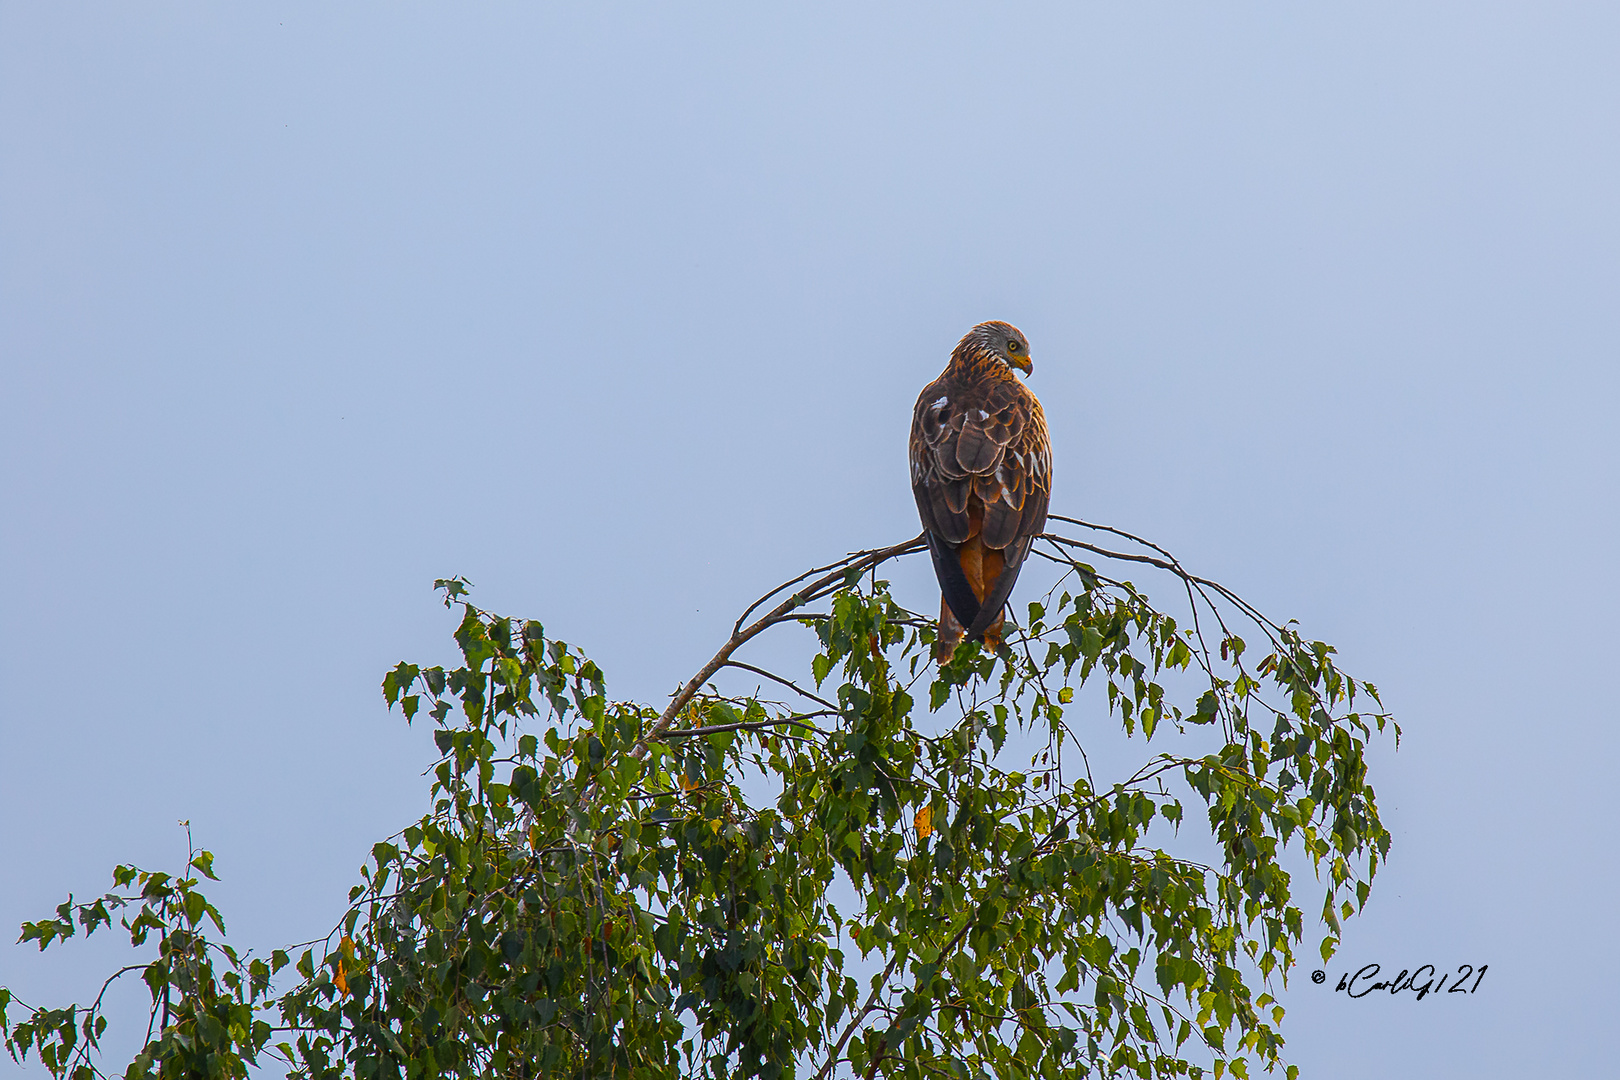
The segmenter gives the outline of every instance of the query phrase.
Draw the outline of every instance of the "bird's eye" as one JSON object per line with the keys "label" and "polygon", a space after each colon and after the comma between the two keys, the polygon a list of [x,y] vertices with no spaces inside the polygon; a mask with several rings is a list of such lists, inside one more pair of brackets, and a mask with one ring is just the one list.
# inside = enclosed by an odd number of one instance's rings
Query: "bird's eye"
{"label": "bird's eye", "polygon": [[1010,341],[1007,346],[1008,351],[1015,353],[1020,351],[1021,347],[1020,343],[1016,341]]}

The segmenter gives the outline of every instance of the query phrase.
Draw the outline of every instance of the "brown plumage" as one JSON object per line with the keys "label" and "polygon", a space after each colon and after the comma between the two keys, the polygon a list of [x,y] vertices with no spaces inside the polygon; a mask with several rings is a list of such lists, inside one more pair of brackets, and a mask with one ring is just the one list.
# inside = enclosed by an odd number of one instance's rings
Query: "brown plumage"
{"label": "brown plumage", "polygon": [[915,408],[909,443],[912,486],[943,595],[936,655],[943,664],[964,638],[995,648],[1000,644],[1005,605],[1034,537],[1044,529],[1051,486],[1051,451],[1044,415],[1039,402],[1012,370],[1032,371],[1028,343],[1020,331],[1005,322],[987,322],[973,328],[957,345],[943,374],[921,392]]}

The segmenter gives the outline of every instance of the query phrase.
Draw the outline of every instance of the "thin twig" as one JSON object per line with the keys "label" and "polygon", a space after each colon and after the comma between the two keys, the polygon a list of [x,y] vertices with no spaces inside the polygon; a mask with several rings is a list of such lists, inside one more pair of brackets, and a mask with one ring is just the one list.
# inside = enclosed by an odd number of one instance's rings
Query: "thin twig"
{"label": "thin twig", "polygon": [[878,996],[887,983],[902,958],[898,949],[891,958],[882,975],[874,982],[866,1001],[860,1011],[853,1016],[830,1053],[822,1068],[818,1073],[816,1080],[823,1080],[840,1059],[842,1049],[851,1036],[874,1009]]}
{"label": "thin twig", "polygon": [[825,736],[829,733],[803,721],[801,717],[830,715],[837,716],[836,712],[819,711],[815,713],[750,722],[739,722],[706,726],[702,727],[672,729],[665,732],[663,738],[674,739],[741,730],[757,730],[780,725],[789,725],[806,729],[816,734]]}
{"label": "thin twig", "polygon": [[769,679],[782,685],[810,700],[822,705],[831,711],[833,715],[840,715],[839,708],[836,704],[801,688],[790,680],[764,669],[745,663],[729,659],[724,666],[745,670]]}

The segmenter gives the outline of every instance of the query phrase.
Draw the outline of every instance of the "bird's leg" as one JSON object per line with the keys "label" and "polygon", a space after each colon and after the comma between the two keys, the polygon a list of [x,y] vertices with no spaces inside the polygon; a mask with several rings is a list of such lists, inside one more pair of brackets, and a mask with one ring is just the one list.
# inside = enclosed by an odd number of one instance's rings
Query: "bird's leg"
{"label": "bird's leg", "polygon": [[951,659],[957,646],[963,638],[964,629],[942,596],[938,634],[936,642],[936,659],[942,665]]}
{"label": "bird's leg", "polygon": [[986,648],[992,652],[998,649],[1001,645],[1004,615],[998,615],[994,622],[984,630],[982,640]]}

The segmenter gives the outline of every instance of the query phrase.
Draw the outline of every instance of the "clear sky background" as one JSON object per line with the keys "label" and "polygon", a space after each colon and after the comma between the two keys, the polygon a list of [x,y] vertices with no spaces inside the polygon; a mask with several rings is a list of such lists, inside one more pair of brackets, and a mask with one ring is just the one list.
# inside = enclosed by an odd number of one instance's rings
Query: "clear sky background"
{"label": "clear sky background", "polygon": [[[616,696],[658,700],[706,660],[744,602],[807,565],[916,534],[904,456],[911,404],[966,328],[999,317],[1028,333],[1056,452],[1055,510],[1135,530],[1340,650],[1347,668],[1380,684],[1407,737],[1373,753],[1373,779],[1398,846],[1330,967],[1490,964],[1477,995],[1350,1001],[1299,976],[1287,994],[1289,1054],[1308,1077],[1610,1075],[1616,1006],[1616,529],[1620,316],[1620,9],[1607,3],[688,6],[9,4],[0,9],[0,930],[106,887],[113,862],[177,867],[187,818],[225,880],[212,890],[239,944],[264,949],[326,932],[371,842],[419,815],[427,737],[385,712],[378,681],[394,662],[445,660],[452,620],[429,591],[433,577],[466,574],[482,606],[535,618],[600,660]],[[125,951],[74,941],[58,957],[0,943],[0,980],[36,1003],[86,999]],[[902,600],[926,611],[938,603],[924,562],[915,558],[892,574]]]}

